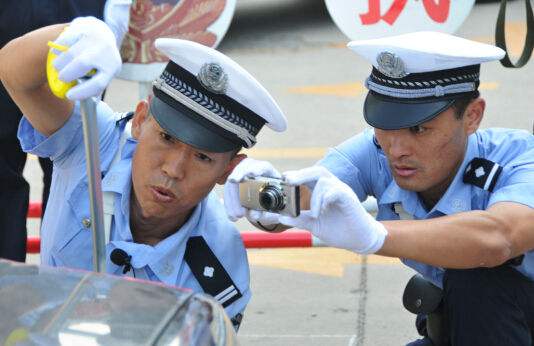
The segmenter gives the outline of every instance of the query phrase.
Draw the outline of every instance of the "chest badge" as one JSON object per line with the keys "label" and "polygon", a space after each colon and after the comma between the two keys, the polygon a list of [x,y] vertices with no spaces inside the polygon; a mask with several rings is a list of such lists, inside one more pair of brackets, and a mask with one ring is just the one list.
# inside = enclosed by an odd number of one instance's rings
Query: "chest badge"
{"label": "chest badge", "polygon": [[214,274],[214,268],[209,266],[205,266],[204,268],[203,275],[206,277],[212,278]]}

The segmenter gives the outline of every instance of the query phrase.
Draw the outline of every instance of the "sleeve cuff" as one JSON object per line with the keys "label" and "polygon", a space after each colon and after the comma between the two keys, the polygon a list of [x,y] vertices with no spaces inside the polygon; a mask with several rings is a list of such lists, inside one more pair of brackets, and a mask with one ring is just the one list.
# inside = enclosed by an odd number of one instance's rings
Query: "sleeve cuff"
{"label": "sleeve cuff", "polygon": [[82,139],[82,136],[77,136],[81,131],[82,123],[80,113],[80,106],[77,101],[71,115],[65,124],[53,134],[47,137],[36,130],[25,117],[20,120],[18,131],[18,136],[23,151],[41,157],[49,157],[53,160],[56,160],[77,146]]}

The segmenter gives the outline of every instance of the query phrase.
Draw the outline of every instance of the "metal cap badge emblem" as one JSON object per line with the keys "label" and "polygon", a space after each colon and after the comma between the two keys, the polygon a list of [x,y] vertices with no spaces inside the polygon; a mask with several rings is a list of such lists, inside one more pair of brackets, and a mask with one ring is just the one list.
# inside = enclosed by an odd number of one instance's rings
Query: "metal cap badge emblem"
{"label": "metal cap badge emblem", "polygon": [[378,70],[383,74],[389,77],[399,79],[397,78],[402,78],[408,75],[405,69],[405,65],[401,58],[392,53],[388,52],[381,52],[377,58]]}
{"label": "metal cap badge emblem", "polygon": [[204,87],[213,93],[222,94],[226,92],[228,84],[228,75],[219,64],[215,63],[205,63],[201,68],[197,76],[197,78]]}

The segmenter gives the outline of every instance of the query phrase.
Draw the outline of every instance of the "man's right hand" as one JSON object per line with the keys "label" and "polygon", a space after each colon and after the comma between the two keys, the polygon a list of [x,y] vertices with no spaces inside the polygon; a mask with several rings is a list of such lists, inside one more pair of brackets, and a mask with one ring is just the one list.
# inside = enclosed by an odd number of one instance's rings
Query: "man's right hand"
{"label": "man's right hand", "polygon": [[267,161],[261,161],[250,158],[246,158],[236,167],[227,179],[224,188],[224,202],[227,214],[230,220],[235,221],[245,216],[250,222],[258,224],[265,229],[274,224],[278,224],[279,215],[274,213],[246,209],[241,205],[239,197],[239,183],[246,178],[251,178],[261,176],[276,178],[282,178],[281,174]]}
{"label": "man's right hand", "polygon": [[67,92],[67,97],[71,100],[80,100],[101,94],[113,78],[120,70],[122,62],[116,43],[114,34],[105,23],[93,17],[80,17],[73,20],[66,30],[53,42],[70,48],[58,56],[54,62],[54,67],[58,70],[60,79],[66,83],[86,76],[93,68],[97,72],[88,79],[77,85]]}
{"label": "man's right hand", "polygon": [[362,254],[376,253],[383,245],[388,232],[383,224],[377,221],[364,209],[354,191],[325,168],[320,166],[314,166],[296,171],[285,172],[284,176],[287,183],[291,185],[305,185],[312,189],[311,204],[310,210],[303,210],[298,217],[284,216],[279,217],[280,223],[290,226],[309,230],[327,245],[350,250]]}

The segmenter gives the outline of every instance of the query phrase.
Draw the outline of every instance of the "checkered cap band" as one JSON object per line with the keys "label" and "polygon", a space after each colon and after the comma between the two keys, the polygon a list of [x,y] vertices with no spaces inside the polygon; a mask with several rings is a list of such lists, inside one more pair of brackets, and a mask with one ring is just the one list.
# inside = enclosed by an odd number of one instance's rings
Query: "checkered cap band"
{"label": "checkered cap band", "polygon": [[253,136],[257,135],[264,124],[265,120],[244,105],[225,95],[214,93],[205,88],[195,76],[174,62],[170,61],[161,75],[159,79],[172,88],[181,94],[187,97],[200,106],[219,116],[223,119],[246,130]]}
{"label": "checkered cap band", "polygon": [[383,74],[377,69],[373,67],[372,73],[366,81],[366,85],[368,89],[382,95],[395,98],[410,99],[416,99],[429,98],[433,99],[448,98],[452,95],[473,92],[477,90],[479,83],[480,65],[473,65],[459,68],[421,73],[413,73],[401,78],[392,78]]}

